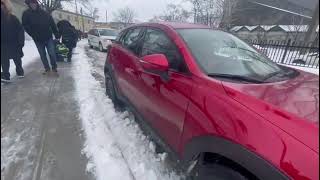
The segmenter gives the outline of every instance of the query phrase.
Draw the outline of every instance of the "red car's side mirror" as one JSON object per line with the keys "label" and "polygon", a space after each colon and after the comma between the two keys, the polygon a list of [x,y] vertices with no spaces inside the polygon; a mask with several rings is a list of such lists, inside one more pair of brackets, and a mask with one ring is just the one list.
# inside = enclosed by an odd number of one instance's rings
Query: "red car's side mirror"
{"label": "red car's side mirror", "polygon": [[161,54],[154,54],[150,55],[143,56],[141,62],[143,68],[148,71],[161,72],[163,72],[168,71],[169,67],[168,61],[165,55]]}

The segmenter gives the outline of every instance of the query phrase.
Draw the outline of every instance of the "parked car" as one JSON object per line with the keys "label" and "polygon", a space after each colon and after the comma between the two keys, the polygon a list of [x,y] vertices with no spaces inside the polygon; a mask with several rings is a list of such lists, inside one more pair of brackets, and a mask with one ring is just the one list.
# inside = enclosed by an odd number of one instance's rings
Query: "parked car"
{"label": "parked car", "polygon": [[262,55],[254,48],[229,33],[218,30],[214,30],[202,25],[163,22],[161,23],[148,23],[132,26],[123,30],[111,47],[108,54],[105,67],[106,91],[115,104],[123,104],[130,108],[138,120],[150,131],[150,135],[169,152],[176,155],[187,172],[189,180],[197,180],[228,179],[232,180],[253,179],[268,180],[290,179],[303,180],[308,179],[319,180],[319,76],[296,70],[276,64]]}
{"label": "parked car", "polygon": [[116,39],[117,34],[118,34],[116,30],[104,28],[94,28],[96,29],[91,29],[88,33],[88,43],[91,48],[95,47],[99,48],[100,51],[104,51],[108,49],[108,46],[110,46],[112,42]]}

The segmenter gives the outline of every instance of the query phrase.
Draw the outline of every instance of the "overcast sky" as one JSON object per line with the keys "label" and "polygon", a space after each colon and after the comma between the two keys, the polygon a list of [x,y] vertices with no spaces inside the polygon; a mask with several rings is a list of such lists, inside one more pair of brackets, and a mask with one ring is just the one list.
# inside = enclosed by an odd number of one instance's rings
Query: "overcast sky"
{"label": "overcast sky", "polygon": [[[166,5],[170,3],[180,4],[182,3],[184,7],[188,7],[184,0],[92,0],[92,4],[93,6],[98,8],[99,9],[99,13],[100,19],[99,17],[98,21],[104,21],[105,23],[106,17],[106,11],[108,11],[108,22],[113,21],[114,18],[113,15],[117,10],[117,9],[122,8],[127,6],[131,8],[135,11],[137,15],[136,19],[140,21],[147,21],[153,17],[154,15],[158,15],[162,13],[165,9]],[[74,11],[71,6],[73,5],[67,5],[66,9]]]}

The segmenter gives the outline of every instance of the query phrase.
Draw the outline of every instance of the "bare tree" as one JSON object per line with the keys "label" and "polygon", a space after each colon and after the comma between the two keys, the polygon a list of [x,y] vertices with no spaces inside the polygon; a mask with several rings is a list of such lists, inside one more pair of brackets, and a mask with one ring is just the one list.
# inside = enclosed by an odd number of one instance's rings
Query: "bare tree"
{"label": "bare tree", "polygon": [[211,27],[215,27],[219,25],[223,15],[223,8],[225,0],[186,0],[192,4],[192,11],[194,23],[196,23],[205,24]]}
{"label": "bare tree", "polygon": [[[42,0],[37,0],[40,6],[46,11],[50,14],[52,14],[52,12],[58,9],[64,8],[62,6],[62,2],[75,3],[75,0]],[[87,7],[92,6],[90,2],[90,0],[76,0],[77,1],[85,8],[89,8]]]}
{"label": "bare tree", "polygon": [[156,19],[166,21],[173,21],[182,22],[186,22],[190,16],[190,12],[189,12],[183,8],[182,7],[182,6],[174,4],[168,4],[166,8],[166,10],[163,15],[153,17]]}
{"label": "bare tree", "polygon": [[90,7],[88,4],[86,8],[85,6],[85,12],[84,14],[93,18],[94,18],[94,20],[100,19],[99,18],[100,16],[98,15],[99,11],[99,9],[95,7],[94,8],[91,4]]}
{"label": "bare tree", "polygon": [[236,8],[239,2],[239,0],[218,0],[219,2],[220,7],[222,10],[222,19],[220,25],[220,27],[227,29],[230,29],[232,27],[232,23],[236,20],[237,17],[232,14],[235,14],[240,10]]}
{"label": "bare tree", "polygon": [[156,22],[163,21],[160,16],[153,16],[152,18],[147,21],[151,22]]}
{"label": "bare tree", "polygon": [[114,12],[115,21],[124,23],[125,25],[126,26],[131,23],[133,23],[134,19],[136,16],[136,14],[134,10],[128,7],[124,7],[126,8],[117,9],[119,10],[115,13]]}
{"label": "bare tree", "polygon": [[294,42],[298,40],[299,38],[303,33],[300,32],[305,31],[306,31],[305,26],[303,26],[304,23],[304,19],[296,16],[292,16],[291,18],[291,22],[290,25],[286,26],[288,27],[289,38]]}
{"label": "bare tree", "polygon": [[62,8],[61,2],[65,1],[66,2],[70,2],[73,0],[38,0],[39,5],[46,11],[51,14],[54,10],[61,8]]}

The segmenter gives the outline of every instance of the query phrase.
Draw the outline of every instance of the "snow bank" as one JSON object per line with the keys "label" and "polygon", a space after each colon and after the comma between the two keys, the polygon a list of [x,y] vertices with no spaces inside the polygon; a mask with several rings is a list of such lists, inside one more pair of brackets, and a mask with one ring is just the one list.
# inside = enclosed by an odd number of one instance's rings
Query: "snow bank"
{"label": "snow bank", "polygon": [[82,120],[83,128],[86,137],[86,141],[84,147],[83,152],[89,159],[87,170],[91,172],[96,176],[97,180],[114,180],[118,179],[125,180],[175,180],[182,179],[174,171],[167,167],[165,155],[155,153],[155,147],[142,132],[132,117],[130,118],[128,112],[120,113],[116,112],[111,100],[105,95],[104,90],[91,74],[93,68],[88,61],[89,59],[85,53],[84,48],[86,41],[80,41],[78,46],[76,55],[74,57],[75,68],[73,72],[75,80],[76,91],[75,98],[78,100],[80,108],[80,119]]}
{"label": "snow bank", "polygon": [[319,69],[314,68],[302,67],[298,66],[294,66],[283,64],[281,65],[287,66],[292,68],[301,70],[307,72],[312,73],[318,75],[319,75]]}

